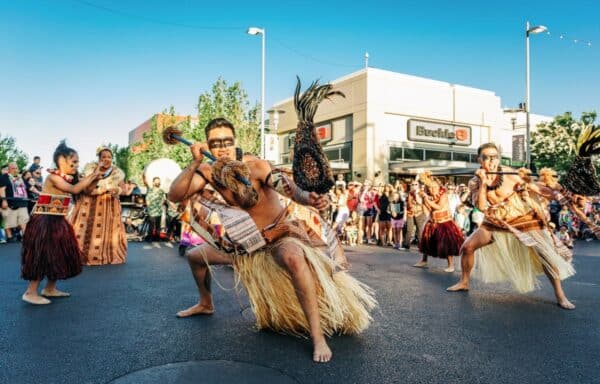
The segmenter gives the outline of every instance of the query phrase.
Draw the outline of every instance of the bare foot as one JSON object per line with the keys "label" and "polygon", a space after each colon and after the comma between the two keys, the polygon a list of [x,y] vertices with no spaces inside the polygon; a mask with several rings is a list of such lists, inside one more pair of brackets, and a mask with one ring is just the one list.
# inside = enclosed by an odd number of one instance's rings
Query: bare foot
{"label": "bare foot", "polygon": [[557,304],[560,308],[568,310],[572,310],[575,309],[575,305],[570,302],[567,298],[565,298],[561,300],[558,300]]}
{"label": "bare foot", "polygon": [[450,292],[467,291],[469,290],[469,286],[468,283],[458,282],[458,283],[446,289],[446,290]]}
{"label": "bare foot", "polygon": [[325,363],[330,361],[332,357],[332,353],[325,340],[323,339],[322,341],[314,343],[313,361],[316,362]]}
{"label": "bare foot", "polygon": [[69,293],[61,291],[57,289],[50,290],[46,288],[41,291],[41,295],[47,297],[69,297],[70,295]]}
{"label": "bare foot", "polygon": [[413,267],[422,268],[427,268],[428,266],[428,262],[424,261],[419,261],[419,262],[413,265]]}
{"label": "bare foot", "polygon": [[180,318],[188,317],[196,315],[212,315],[214,312],[214,308],[211,306],[209,306],[198,303],[191,307],[187,309],[180,311],[175,315]]}
{"label": "bare foot", "polygon": [[52,302],[51,301],[41,296],[40,296],[36,293],[27,293],[27,292],[22,295],[22,300],[28,303],[35,305],[44,305],[49,304]]}

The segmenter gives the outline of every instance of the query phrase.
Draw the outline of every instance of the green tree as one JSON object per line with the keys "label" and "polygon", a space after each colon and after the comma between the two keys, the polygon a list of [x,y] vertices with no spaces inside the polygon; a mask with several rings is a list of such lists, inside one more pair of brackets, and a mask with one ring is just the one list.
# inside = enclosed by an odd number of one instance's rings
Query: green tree
{"label": "green tree", "polygon": [[19,168],[22,169],[26,167],[28,163],[28,157],[23,151],[16,147],[15,140],[13,137],[7,136],[3,137],[0,133],[0,166],[12,162],[16,162]]}
{"label": "green tree", "polygon": [[111,150],[113,154],[113,160],[114,164],[124,172],[126,176],[126,179],[129,178],[129,161],[130,151],[129,147],[120,147],[116,144],[109,143],[108,146]]}
{"label": "green tree", "polygon": [[198,129],[194,130],[193,137],[195,140],[204,141],[205,137],[203,129],[210,120],[217,117],[223,117],[230,121],[236,129],[237,142],[244,152],[249,152],[255,154],[260,154],[260,105],[256,104],[251,108],[247,94],[242,87],[240,82],[236,82],[232,85],[228,85],[226,81],[221,78],[219,78],[212,87],[211,91],[206,92],[199,96],[197,105],[198,113]]}
{"label": "green tree", "polygon": [[537,168],[548,167],[552,168],[563,174],[567,172],[574,159],[577,154],[576,146],[579,135],[584,127],[595,122],[596,116],[596,112],[583,112],[579,121],[573,117],[571,112],[567,112],[563,114],[556,116],[553,121],[536,126],[538,130],[531,135],[532,140],[531,144],[533,161]]}

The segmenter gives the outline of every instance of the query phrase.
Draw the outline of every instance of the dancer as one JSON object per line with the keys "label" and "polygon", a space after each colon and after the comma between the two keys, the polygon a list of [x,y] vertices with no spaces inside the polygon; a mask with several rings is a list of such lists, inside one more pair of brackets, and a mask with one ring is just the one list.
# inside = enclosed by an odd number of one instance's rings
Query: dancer
{"label": "dancer", "polygon": [[[78,154],[74,149],[70,148],[62,141],[56,149],[54,153],[53,159],[58,169],[49,170],[50,174],[46,179],[24,234],[22,252],[21,277],[29,282],[26,292],[22,296],[23,301],[36,305],[49,304],[51,301],[44,297],[67,297],[71,295],[55,288],[57,280],[67,279],[78,275],[82,269],[82,255],[71,224],[66,219],[71,198],[65,194],[78,194],[102,175],[98,168],[94,169],[91,173],[76,184],[72,184],[78,168]],[[42,296],[37,293],[40,282],[45,278],[49,279],[46,286],[41,292]]]}
{"label": "dancer", "polygon": [[423,201],[423,203],[431,212],[430,217],[424,227],[419,244],[419,249],[422,254],[422,259],[413,266],[420,268],[427,268],[428,264],[428,256],[430,256],[447,259],[447,267],[443,270],[448,273],[454,272],[453,255],[458,255],[461,247],[464,241],[464,237],[461,231],[454,222],[450,213],[449,201],[445,190],[436,179],[432,177],[430,172],[425,172],[420,175],[420,179],[425,187],[419,194]]}
{"label": "dancer", "polygon": [[76,202],[71,218],[76,235],[84,255],[85,265],[120,264],[126,262],[127,252],[127,242],[125,230],[121,215],[121,207],[119,196],[126,188],[124,182],[125,174],[113,164],[113,154],[110,148],[103,146],[97,149],[98,163],[94,162],[86,165],[83,172],[84,176],[92,172],[97,166],[104,175],[101,180],[85,189]]}
{"label": "dancer", "polygon": [[552,190],[529,182],[526,173],[521,171],[519,175],[496,173],[512,170],[499,166],[500,155],[497,146],[492,143],[485,143],[478,148],[478,158],[481,168],[476,171],[476,176],[468,183],[472,193],[473,204],[485,213],[484,223],[465,241],[461,249],[462,276],[459,282],[446,290],[451,291],[465,291],[469,289],[470,275],[477,257],[477,271],[483,282],[493,282],[510,281],[519,292],[528,292],[535,288],[537,281],[536,276],[545,273],[553,286],[558,306],[565,309],[576,308],[567,298],[561,286],[561,280],[571,276],[575,273],[573,267],[558,254],[553,241],[545,227],[545,216],[537,199],[540,195],[549,198],[556,197]]}
{"label": "dancer", "polygon": [[[188,251],[187,256],[200,296],[199,303],[178,313],[177,317],[214,314],[209,264],[232,264],[244,284],[257,319],[257,326],[295,335],[309,333],[313,343],[313,361],[326,363],[333,356],[324,336],[336,333],[359,333],[367,327],[371,320],[369,312],[376,304],[369,289],[348,275],[345,271],[335,272],[338,265],[320,249],[313,246],[315,238],[310,236],[304,223],[289,217],[288,210],[281,205],[278,192],[286,195],[296,202],[322,210],[330,204],[323,196],[301,190],[282,173],[272,169],[269,162],[245,154],[240,162],[235,160],[235,130],[232,124],[221,117],[209,122],[205,128],[207,143],[197,143],[190,146],[193,160],[172,183],[168,196],[171,201],[181,201],[197,193],[207,195],[206,186],[210,184],[226,201],[231,207],[237,207],[235,217],[236,221],[247,215],[252,220],[244,222],[244,234],[256,229],[260,249],[251,250],[248,255],[221,252],[205,243]],[[218,159],[212,166],[202,161],[207,150]]]}

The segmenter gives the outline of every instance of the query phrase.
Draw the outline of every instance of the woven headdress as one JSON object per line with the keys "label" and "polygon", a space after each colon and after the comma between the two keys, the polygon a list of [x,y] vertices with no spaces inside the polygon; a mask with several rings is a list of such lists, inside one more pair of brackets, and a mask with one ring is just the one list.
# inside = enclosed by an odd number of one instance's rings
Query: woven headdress
{"label": "woven headdress", "polygon": [[589,124],[582,130],[577,142],[577,155],[568,172],[564,180],[563,185],[569,190],[574,193],[586,196],[590,196],[600,194],[600,184],[596,175],[596,171],[591,157],[600,153],[600,127]]}

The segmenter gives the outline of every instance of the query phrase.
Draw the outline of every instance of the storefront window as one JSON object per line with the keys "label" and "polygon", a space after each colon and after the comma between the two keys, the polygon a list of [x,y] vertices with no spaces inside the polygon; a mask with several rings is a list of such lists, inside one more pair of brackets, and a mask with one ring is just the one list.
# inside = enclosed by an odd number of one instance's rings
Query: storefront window
{"label": "storefront window", "polygon": [[424,160],[423,153],[424,151],[421,149],[408,148],[404,148],[404,155],[403,159],[406,160]]}
{"label": "storefront window", "polygon": [[426,160],[451,160],[451,152],[447,151],[442,151],[426,150]]}
{"label": "storefront window", "polygon": [[326,150],[324,151],[327,158],[331,161],[336,161],[340,159],[339,149],[335,148],[337,149]]}
{"label": "storefront window", "polygon": [[466,153],[454,152],[453,155],[453,160],[455,161],[459,161],[470,162],[470,154]]}
{"label": "storefront window", "polygon": [[341,148],[340,152],[341,154],[341,158],[346,162],[350,163],[352,160],[352,148],[349,146]]}
{"label": "storefront window", "polygon": [[502,157],[501,162],[502,165],[506,166],[510,166],[511,164],[511,160],[510,158]]}
{"label": "storefront window", "polygon": [[402,148],[394,147],[390,147],[390,161],[401,161],[403,160],[402,153]]}

